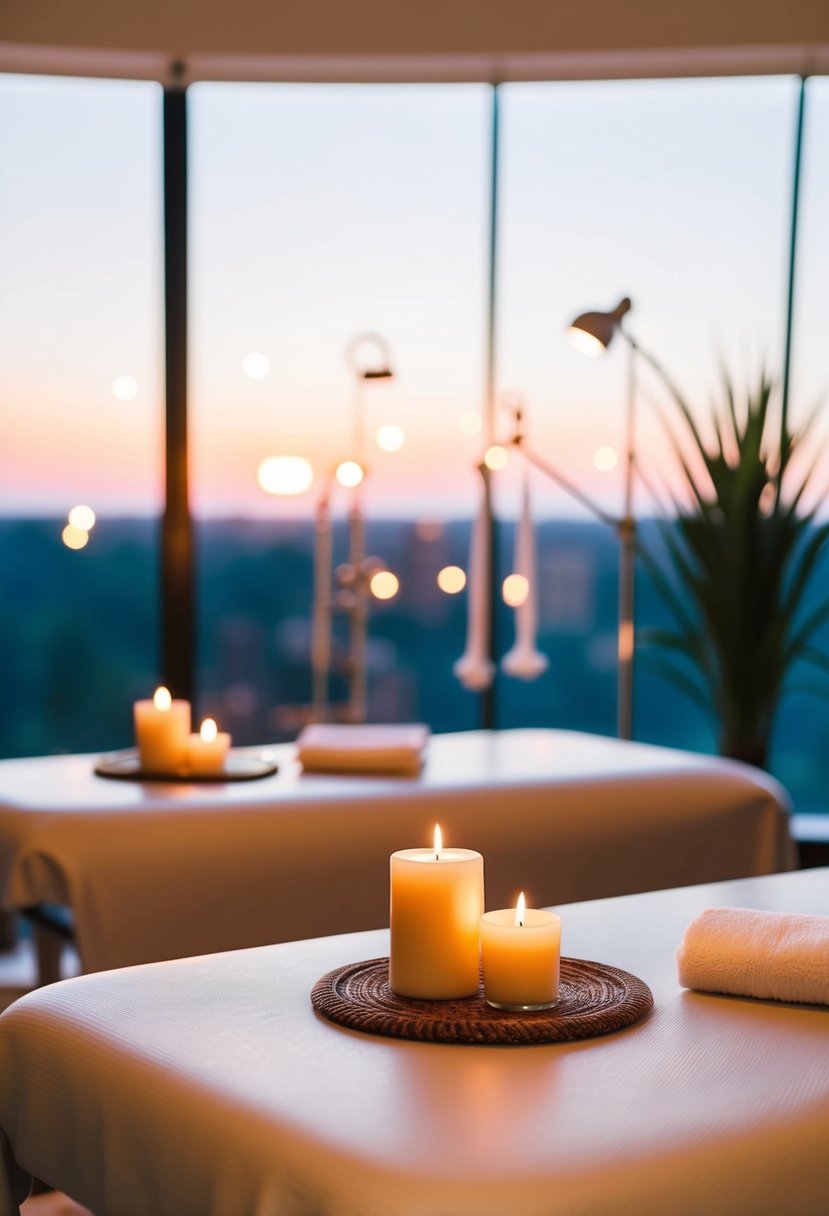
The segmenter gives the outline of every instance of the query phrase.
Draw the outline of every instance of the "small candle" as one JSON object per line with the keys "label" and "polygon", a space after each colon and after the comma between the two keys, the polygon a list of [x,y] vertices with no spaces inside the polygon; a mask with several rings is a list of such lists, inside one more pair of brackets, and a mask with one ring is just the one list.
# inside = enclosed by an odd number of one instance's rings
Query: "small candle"
{"label": "small candle", "polygon": [[484,905],[483,857],[480,853],[465,849],[443,847],[440,828],[436,825],[434,847],[404,850],[393,853],[390,859],[391,894],[390,907],[391,941],[389,979],[392,990],[399,995],[423,999],[453,999],[477,994],[479,987],[479,923]]}
{"label": "small candle", "polygon": [[485,1000],[495,1008],[511,1010],[535,1010],[548,1008],[557,1002],[559,988],[561,917],[546,911],[526,908],[522,891],[515,909],[504,909],[483,914],[480,923],[480,934]]}
{"label": "small candle", "polygon": [[206,718],[201,725],[200,732],[189,736],[187,766],[191,774],[198,775],[221,774],[224,770],[232,736],[225,732],[218,732],[216,722],[210,718]]}
{"label": "small candle", "polygon": [[134,703],[134,726],[141,770],[148,772],[177,774],[187,763],[188,738],[191,727],[191,704],[185,700],[173,700],[168,690],[160,686],[156,691],[152,700],[141,700]]}

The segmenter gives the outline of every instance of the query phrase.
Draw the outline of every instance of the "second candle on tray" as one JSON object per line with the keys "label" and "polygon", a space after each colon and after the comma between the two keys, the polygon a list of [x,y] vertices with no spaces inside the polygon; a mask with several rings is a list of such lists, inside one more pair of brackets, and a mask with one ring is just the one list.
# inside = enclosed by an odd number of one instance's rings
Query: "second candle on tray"
{"label": "second candle on tray", "polygon": [[481,952],[485,1000],[493,1007],[504,1010],[527,1011],[547,1009],[557,1003],[559,991],[561,932],[561,916],[544,910],[526,909],[523,892],[515,909],[503,909],[484,914],[480,923]]}
{"label": "second candle on tray", "polygon": [[390,918],[391,940],[389,980],[392,990],[399,995],[418,999],[455,999],[477,994],[479,987],[479,924],[484,906],[483,856],[473,850],[443,847],[439,827],[435,827],[435,847],[403,850],[393,853],[390,859]]}

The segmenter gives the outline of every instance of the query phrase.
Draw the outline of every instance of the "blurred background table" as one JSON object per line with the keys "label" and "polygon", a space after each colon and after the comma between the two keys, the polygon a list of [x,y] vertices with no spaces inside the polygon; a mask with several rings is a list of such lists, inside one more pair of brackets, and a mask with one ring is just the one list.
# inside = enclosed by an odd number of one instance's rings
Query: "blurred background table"
{"label": "blurred background table", "polygon": [[[531,729],[432,736],[418,777],[303,774],[291,744],[268,749],[280,764],[277,774],[259,781],[210,785],[114,781],[93,775],[94,756],[62,756],[0,761],[0,906],[34,911],[53,905],[70,909],[76,946],[86,971],[388,925],[388,857],[393,850],[430,844],[435,822],[440,822],[446,844],[479,849],[484,855],[488,907],[509,906],[521,886],[536,906],[775,872],[794,865],[786,792],[767,774],[734,762],[573,732]],[[41,934],[41,982],[56,978],[56,954]]]}

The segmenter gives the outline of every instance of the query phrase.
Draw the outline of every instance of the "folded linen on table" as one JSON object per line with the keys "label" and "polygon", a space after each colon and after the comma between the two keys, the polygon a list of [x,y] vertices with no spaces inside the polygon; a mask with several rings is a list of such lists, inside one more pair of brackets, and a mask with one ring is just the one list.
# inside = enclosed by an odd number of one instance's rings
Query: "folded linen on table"
{"label": "folded linen on table", "polygon": [[829,917],[725,907],[706,909],[688,925],[676,954],[679,983],[685,988],[801,1003],[829,1004]]}
{"label": "folded linen on table", "polygon": [[305,770],[312,771],[378,773],[413,775],[418,772],[422,763],[422,754],[431,732],[426,724],[319,724],[307,725],[300,733],[296,741],[298,757]]}

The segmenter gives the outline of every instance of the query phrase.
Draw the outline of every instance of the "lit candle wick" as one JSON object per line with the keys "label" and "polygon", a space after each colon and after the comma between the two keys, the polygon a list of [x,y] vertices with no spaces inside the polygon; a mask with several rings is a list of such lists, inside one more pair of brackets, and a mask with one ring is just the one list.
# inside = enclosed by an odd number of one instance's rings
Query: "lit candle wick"
{"label": "lit candle wick", "polygon": [[435,860],[440,861],[440,852],[442,848],[442,833],[439,825],[435,825],[434,842]]}
{"label": "lit candle wick", "polygon": [[521,892],[518,897],[515,915],[515,926],[519,927],[523,927],[524,923],[525,903],[525,897],[523,892]]}

